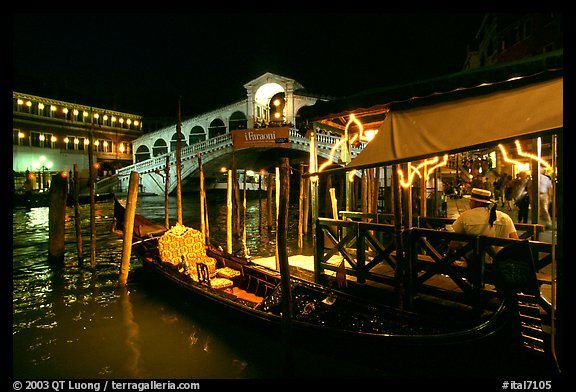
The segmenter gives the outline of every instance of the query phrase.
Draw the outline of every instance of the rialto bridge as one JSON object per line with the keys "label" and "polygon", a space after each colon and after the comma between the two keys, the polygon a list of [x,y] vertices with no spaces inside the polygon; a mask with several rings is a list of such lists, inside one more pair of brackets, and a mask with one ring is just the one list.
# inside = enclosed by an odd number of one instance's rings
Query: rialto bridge
{"label": "rialto bridge", "polygon": [[[224,168],[231,168],[233,155],[236,160],[237,168],[241,170],[266,171],[278,164],[280,156],[289,157],[293,161],[309,161],[310,139],[303,130],[298,129],[298,111],[305,106],[314,105],[320,98],[305,94],[301,85],[294,80],[267,72],[258,78],[245,84],[248,98],[180,122],[181,180],[185,181],[189,176],[198,177],[200,156],[205,177],[214,180]],[[115,175],[97,182],[96,191],[127,191],[131,171],[137,171],[140,175],[140,190],[148,193],[163,194],[166,188],[166,167],[169,166],[169,193],[176,189],[176,155],[178,123],[144,135],[133,141],[134,163],[117,171]],[[317,132],[316,138],[317,154],[320,162],[330,159],[336,163],[340,158],[340,148],[331,156],[331,150],[341,140],[340,136]],[[362,148],[351,149],[351,157],[355,156]]]}

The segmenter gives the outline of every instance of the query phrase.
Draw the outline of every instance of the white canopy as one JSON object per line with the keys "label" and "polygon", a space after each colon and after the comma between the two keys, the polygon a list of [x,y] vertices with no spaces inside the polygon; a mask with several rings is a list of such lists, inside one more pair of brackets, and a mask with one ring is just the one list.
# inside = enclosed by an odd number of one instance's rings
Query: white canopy
{"label": "white canopy", "polygon": [[412,161],[456,151],[497,142],[503,140],[518,138],[544,131],[563,128],[563,76],[552,79],[511,89],[506,89],[483,95],[470,97],[404,110],[395,111],[393,107],[387,115],[374,139],[368,144],[361,153],[346,166],[346,170],[365,167],[371,167],[400,162]]}

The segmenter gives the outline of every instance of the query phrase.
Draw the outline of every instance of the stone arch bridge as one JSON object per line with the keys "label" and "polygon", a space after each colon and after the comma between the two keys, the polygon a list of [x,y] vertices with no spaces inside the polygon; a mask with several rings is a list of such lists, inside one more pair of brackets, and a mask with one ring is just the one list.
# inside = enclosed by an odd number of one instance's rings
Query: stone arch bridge
{"label": "stone arch bridge", "polygon": [[[181,177],[182,181],[191,176],[199,176],[198,152],[200,155],[204,172],[206,177],[215,177],[222,166],[230,168],[233,151],[241,156],[237,160],[238,169],[248,168],[242,158],[247,157],[246,161],[253,163],[254,153],[262,153],[266,150],[272,151],[272,156],[268,155],[267,162],[259,162],[269,165],[275,165],[279,154],[298,156],[306,162],[310,152],[310,138],[304,136],[295,128],[284,127],[271,129],[276,133],[287,137],[276,137],[272,140],[261,140],[267,129],[242,130],[221,135],[181,148]],[[120,169],[115,175],[97,182],[96,187],[97,192],[108,192],[113,191],[124,192],[128,189],[130,174],[134,171],[139,172],[140,182],[140,190],[147,193],[164,194],[166,185],[165,172],[167,161],[169,162],[169,192],[174,191],[177,185],[176,164],[176,151],[171,151],[164,154],[153,157]],[[341,140],[340,136],[317,133],[316,138],[318,160],[320,164],[330,159],[334,162],[340,162],[340,148],[336,149],[331,159],[330,157],[333,147]],[[358,147],[351,149],[351,158],[355,157],[363,148],[363,144]],[[277,151],[284,148],[283,152]],[[269,147],[263,144],[267,142]]]}

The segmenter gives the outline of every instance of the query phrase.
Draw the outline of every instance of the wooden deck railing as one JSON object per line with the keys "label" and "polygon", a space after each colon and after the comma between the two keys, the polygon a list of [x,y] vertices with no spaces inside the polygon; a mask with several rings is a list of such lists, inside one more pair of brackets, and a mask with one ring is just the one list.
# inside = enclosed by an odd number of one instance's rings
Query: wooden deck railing
{"label": "wooden deck railing", "polygon": [[[441,291],[448,296],[456,296],[472,305],[478,305],[489,295],[494,295],[494,290],[487,290],[487,285],[493,285],[492,260],[499,249],[520,240],[460,234],[443,230],[420,227],[413,227],[395,234],[395,226],[391,224],[365,222],[353,219],[365,218],[358,215],[345,213],[346,220],[319,218],[316,227],[316,241],[315,274],[322,274],[324,270],[337,271],[339,267],[333,261],[334,256],[342,257],[345,262],[347,275],[356,276],[356,281],[362,284],[370,281],[389,284],[397,288],[401,288],[404,303],[410,304],[417,294],[432,291]],[[535,271],[540,271],[552,262],[552,243],[528,240],[534,255]],[[440,275],[450,278],[458,288],[454,290],[439,289],[430,284],[434,277]],[[437,227],[445,227],[446,218],[420,219],[419,224],[427,223]],[[540,225],[521,225],[522,229],[532,237],[537,237]],[[462,245],[456,252],[448,252],[449,241],[458,241]],[[397,238],[401,238],[403,253],[397,254]],[[545,309],[547,304],[542,300],[542,304]]]}
{"label": "wooden deck railing", "polygon": [[[347,211],[340,211],[339,213],[342,218],[359,221],[368,221],[382,223],[393,224],[394,220],[394,214],[368,214],[359,212]],[[455,219],[451,218],[435,217],[423,217],[417,216],[413,218],[413,226],[421,228],[441,229],[454,223]],[[545,227],[541,224],[534,224],[514,223],[521,239],[539,240],[540,233],[544,232]]]}

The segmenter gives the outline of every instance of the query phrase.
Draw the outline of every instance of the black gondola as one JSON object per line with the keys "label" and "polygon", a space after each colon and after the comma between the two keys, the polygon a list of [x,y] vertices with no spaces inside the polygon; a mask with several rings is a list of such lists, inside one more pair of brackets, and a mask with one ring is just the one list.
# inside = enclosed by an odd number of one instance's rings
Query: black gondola
{"label": "black gondola", "polygon": [[[321,285],[291,275],[290,280],[293,304],[292,327],[295,334],[306,339],[342,339],[364,345],[431,350],[435,347],[450,345],[482,347],[487,340],[501,339],[503,334],[518,337],[519,331],[511,326],[516,320],[514,307],[509,307],[507,299],[494,296],[493,306],[486,308],[482,315],[455,307],[430,304],[429,312],[412,312],[374,301],[368,293],[361,295],[356,289],[350,292],[328,285]],[[282,317],[280,273],[246,258],[228,254],[220,248],[203,245],[206,258],[214,260],[210,272],[203,262],[197,262],[197,271],[191,271],[184,261],[177,263],[163,261],[159,249],[159,241],[169,230],[136,214],[133,241],[133,251],[142,262],[144,268],[194,295],[217,305],[215,311],[229,310],[238,315],[247,316],[265,329],[271,325],[281,326]],[[124,205],[115,198],[115,213],[118,229],[124,218]],[[379,298],[385,298],[385,292],[381,292]],[[194,230],[189,227],[181,230]]]}

